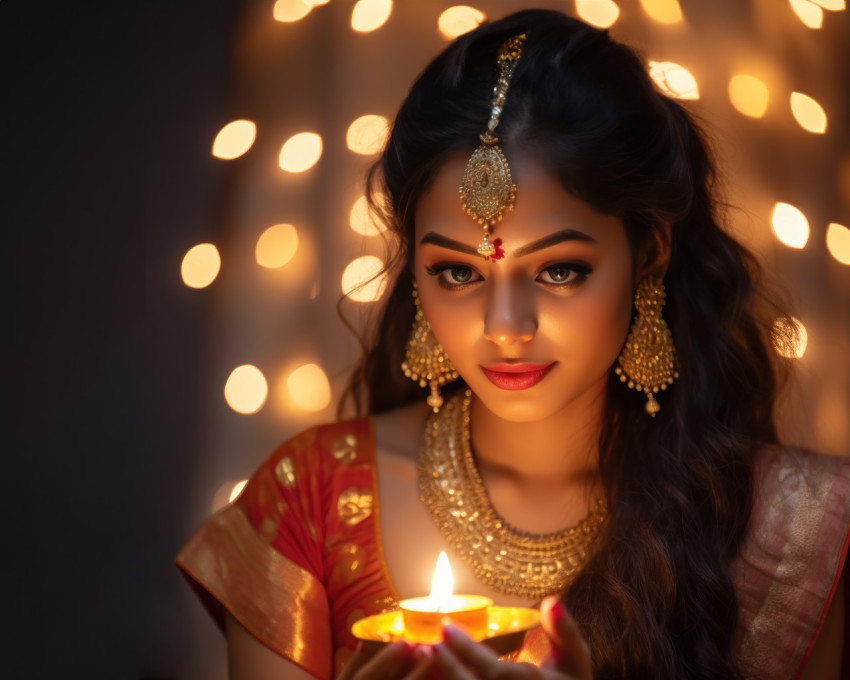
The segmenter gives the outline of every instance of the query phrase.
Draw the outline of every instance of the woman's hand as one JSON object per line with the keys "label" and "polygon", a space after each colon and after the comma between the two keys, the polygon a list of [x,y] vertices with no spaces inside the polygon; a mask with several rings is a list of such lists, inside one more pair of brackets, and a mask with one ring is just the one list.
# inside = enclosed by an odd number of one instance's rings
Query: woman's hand
{"label": "woman's hand", "polygon": [[525,663],[511,663],[499,661],[496,653],[485,645],[475,643],[458,628],[448,625],[444,630],[444,643],[433,647],[435,664],[443,680],[472,680],[476,678],[504,680],[592,680],[593,674],[589,650],[581,635],[577,625],[558,598],[550,597],[541,604],[541,623],[552,644],[552,651],[545,660],[541,668]]}
{"label": "woman's hand", "polygon": [[388,646],[377,653],[370,654],[364,650],[362,643],[347,663],[337,680],[423,680],[431,678],[431,674],[435,661],[432,647],[423,645],[415,646],[401,640]]}

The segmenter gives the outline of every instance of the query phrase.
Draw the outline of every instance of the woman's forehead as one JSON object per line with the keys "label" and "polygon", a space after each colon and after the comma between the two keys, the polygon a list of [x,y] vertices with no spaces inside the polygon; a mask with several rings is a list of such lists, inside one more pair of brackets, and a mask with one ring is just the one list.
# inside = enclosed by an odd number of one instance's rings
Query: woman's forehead
{"label": "woman's forehead", "polygon": [[[492,228],[492,236],[516,247],[566,229],[571,229],[588,236],[591,241],[604,242],[613,237],[621,237],[624,231],[621,221],[615,217],[598,212],[589,204],[566,191],[553,171],[530,156],[515,155],[509,159],[513,180],[517,187],[515,208]],[[415,213],[415,236],[417,246],[425,235],[435,233],[473,245],[481,240],[483,228],[463,211],[459,191],[469,154],[458,154],[451,157],[435,174],[429,187],[419,199]]]}

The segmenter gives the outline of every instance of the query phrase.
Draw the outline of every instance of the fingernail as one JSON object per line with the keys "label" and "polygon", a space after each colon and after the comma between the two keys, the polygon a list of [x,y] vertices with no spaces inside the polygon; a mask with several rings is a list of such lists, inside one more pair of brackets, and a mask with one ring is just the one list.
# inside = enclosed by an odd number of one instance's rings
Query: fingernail
{"label": "fingernail", "polygon": [[551,608],[550,612],[553,620],[556,623],[560,622],[564,617],[566,612],[563,602],[559,599]]}
{"label": "fingernail", "polygon": [[419,645],[413,650],[413,655],[416,660],[421,662],[425,662],[433,659],[435,654],[433,648],[429,645]]}
{"label": "fingernail", "polygon": [[444,640],[446,640],[451,642],[461,638],[467,637],[466,632],[461,628],[451,623],[443,624],[442,631]]}

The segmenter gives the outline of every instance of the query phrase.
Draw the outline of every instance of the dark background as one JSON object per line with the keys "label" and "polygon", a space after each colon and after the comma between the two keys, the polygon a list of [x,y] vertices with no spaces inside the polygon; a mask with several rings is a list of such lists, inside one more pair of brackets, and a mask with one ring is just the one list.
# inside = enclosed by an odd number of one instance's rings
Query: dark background
{"label": "dark background", "polygon": [[182,518],[197,432],[205,304],[179,281],[179,262],[186,250],[216,229],[215,206],[225,170],[209,162],[209,146],[227,113],[229,53],[237,6],[236,0],[67,3],[2,0],[0,4],[0,217],[3,259],[4,421],[2,490],[2,611],[6,629],[0,666],[5,678],[206,678],[195,658],[188,617],[203,616],[168,559],[187,538]]}

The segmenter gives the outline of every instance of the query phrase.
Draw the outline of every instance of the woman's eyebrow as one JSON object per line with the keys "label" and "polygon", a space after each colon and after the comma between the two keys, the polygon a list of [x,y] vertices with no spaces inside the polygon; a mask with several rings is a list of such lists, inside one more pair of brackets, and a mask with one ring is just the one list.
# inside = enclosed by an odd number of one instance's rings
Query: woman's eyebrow
{"label": "woman's eyebrow", "polygon": [[478,255],[477,249],[473,247],[434,232],[429,232],[420,239],[420,246],[426,244],[431,244],[471,255]]}
{"label": "woman's eyebrow", "polygon": [[[513,253],[513,257],[521,257],[563,242],[575,240],[596,243],[595,239],[586,233],[573,229],[566,229],[551,234],[519,248]],[[430,232],[420,239],[420,245],[431,244],[471,255],[478,255],[477,250],[473,247],[434,232]]]}
{"label": "woman's eyebrow", "polygon": [[574,229],[566,229],[554,233],[519,248],[512,253],[513,256],[518,258],[563,242],[573,240],[596,243],[596,239],[585,233]]}

